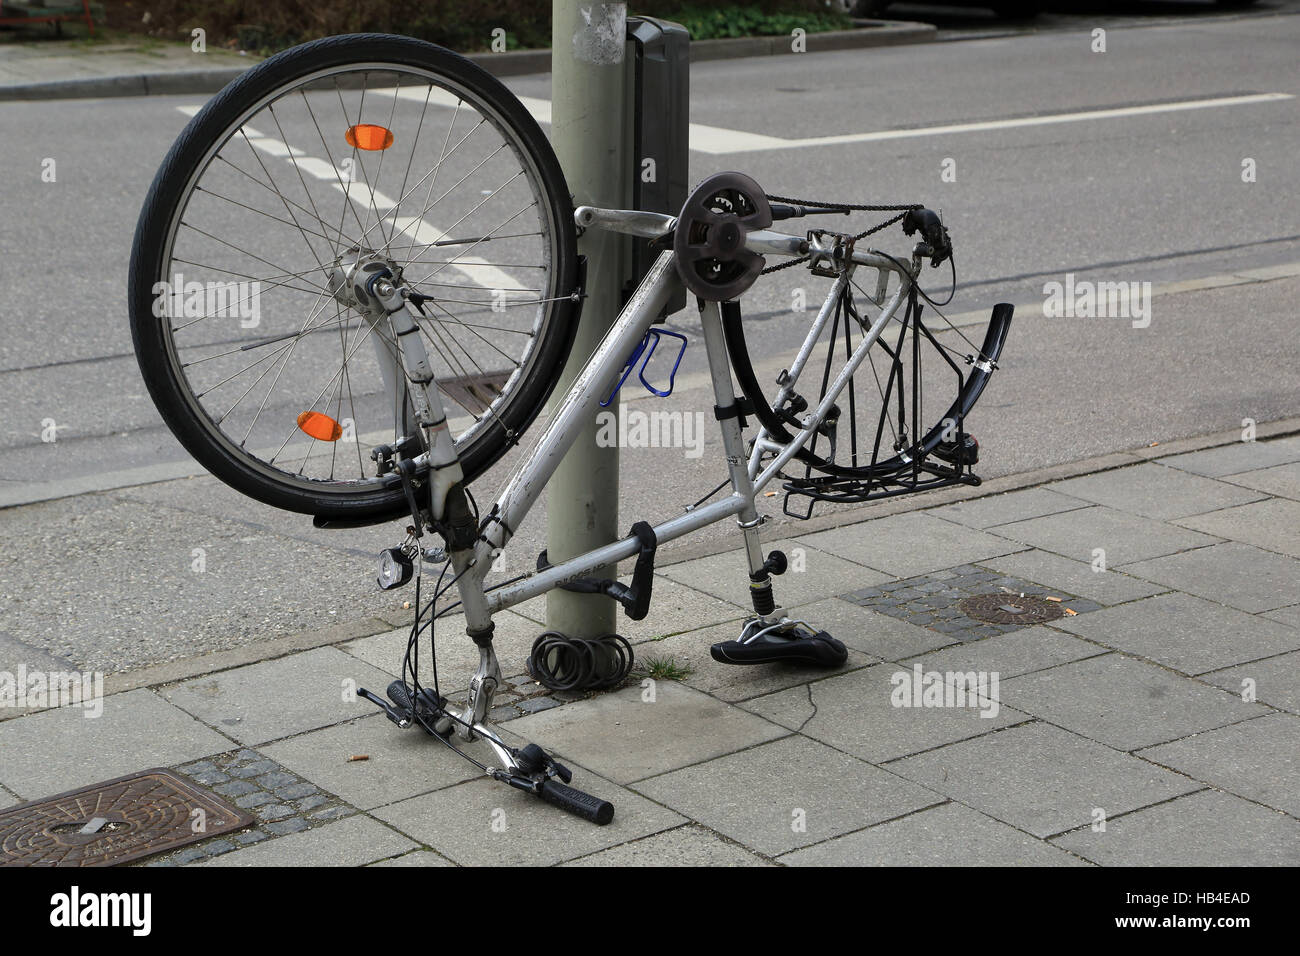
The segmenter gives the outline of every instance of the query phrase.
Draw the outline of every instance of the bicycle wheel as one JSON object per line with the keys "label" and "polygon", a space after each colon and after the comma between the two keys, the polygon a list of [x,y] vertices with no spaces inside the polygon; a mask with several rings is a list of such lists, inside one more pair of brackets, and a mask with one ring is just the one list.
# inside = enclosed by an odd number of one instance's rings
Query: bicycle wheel
{"label": "bicycle wheel", "polygon": [[[978,461],[978,444],[968,432],[968,416],[985,389],[1001,355],[1010,326],[1012,306],[997,305],[987,320],[952,322],[920,297],[908,307],[902,307],[884,327],[860,366],[837,397],[831,419],[796,456],[803,469],[788,468],[785,489],[817,500],[854,503],[961,482],[978,483],[971,470]],[[808,345],[808,359],[794,382],[787,376],[795,361],[771,368],[770,385],[752,367],[738,307],[729,302],[723,309],[724,330],[737,379],[771,441],[787,444],[809,411],[819,405],[876,318],[864,307],[873,293],[855,275],[834,303],[834,313]]]}
{"label": "bicycle wheel", "polygon": [[381,264],[427,298],[419,327],[443,396],[467,480],[493,464],[534,419],[558,378],[576,327],[577,258],[570,196],[554,153],[534,119],[503,85],[469,61],[435,45],[394,35],[350,35],[311,42],[269,58],[226,88],[195,115],[159,168],[139,218],[130,270],[129,304],[135,350],[149,392],[168,426],[196,459],[230,486],[277,508],[346,520],[383,519],[407,509],[400,483],[378,474],[365,449],[412,435],[410,403],[391,399],[406,392],[390,329],[349,305],[338,278],[361,265]]}

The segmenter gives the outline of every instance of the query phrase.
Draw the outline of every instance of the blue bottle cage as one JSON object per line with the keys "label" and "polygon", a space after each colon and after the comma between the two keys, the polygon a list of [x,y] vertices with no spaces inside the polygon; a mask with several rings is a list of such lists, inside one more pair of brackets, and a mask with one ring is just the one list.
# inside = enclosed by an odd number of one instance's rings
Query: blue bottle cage
{"label": "blue bottle cage", "polygon": [[[664,329],[650,328],[628,359],[621,377],[608,398],[600,403],[600,407],[608,407],[613,401],[631,373],[638,359],[642,359],[638,377],[642,385],[653,394],[659,397],[667,397],[673,392],[675,376],[680,366],[688,341],[684,334]],[[667,390],[656,389],[646,378],[646,369],[663,334],[680,340],[681,344],[670,374]]]}

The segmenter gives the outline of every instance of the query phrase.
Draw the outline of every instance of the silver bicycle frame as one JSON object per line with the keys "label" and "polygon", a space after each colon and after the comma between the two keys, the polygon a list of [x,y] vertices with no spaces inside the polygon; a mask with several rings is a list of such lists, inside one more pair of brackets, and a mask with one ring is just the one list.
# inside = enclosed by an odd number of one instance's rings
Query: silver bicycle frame
{"label": "silver bicycle frame", "polygon": [[[611,391],[626,362],[679,284],[673,252],[662,253],[570,388],[553,411],[535,448],[513,475],[495,503],[500,521],[493,521],[475,549],[475,563],[467,575],[480,589],[493,553],[506,544],[538,498],[583,425],[593,420],[600,400]],[[775,478],[783,466],[810,440],[905,298],[913,277],[892,258],[867,252],[854,254],[854,265],[898,273],[902,280],[831,385],[819,405],[802,420],[803,427],[788,444],[775,444],[762,432],[747,460],[737,420],[719,422],[733,490],[727,498],[698,507],[653,527],[658,541],[667,542],[734,514],[743,525],[756,520],[754,498]],[[596,569],[634,556],[641,548],[637,538],[629,537],[562,562],[487,595],[484,607],[489,613],[508,608],[575,579],[588,576]],[[700,316],[716,406],[727,407],[736,401],[717,302],[707,302]],[[674,220],[654,213],[581,207],[574,216],[580,224],[646,237],[660,235]],[[786,397],[794,386],[827,322],[833,316],[836,299],[849,280],[843,275],[836,279],[807,335],[777,401]],[[799,255],[806,239],[769,232],[750,233],[748,245],[760,252]],[[763,456],[773,453],[776,457],[760,471]],[[487,622],[466,621],[471,629]]]}
{"label": "silver bicycle frame", "polygon": [[[641,543],[634,535],[560,562],[519,581],[485,592],[483,584],[494,554],[505,545],[531,509],[583,427],[593,419],[602,397],[609,394],[628,359],[680,284],[673,252],[661,254],[569,389],[553,409],[533,450],[514,472],[495,503],[493,519],[473,548],[451,554],[468,630],[472,634],[490,633],[491,615],[637,554]],[[730,496],[695,508],[653,527],[658,543],[666,542],[733,515],[744,533],[750,572],[757,572],[764,563],[757,532],[760,522],[754,499],[817,431],[839,395],[903,303],[920,265],[914,253],[911,273],[895,258],[870,252],[853,252],[814,320],[779,395],[778,402],[789,395],[835,309],[835,303],[857,266],[879,270],[876,303],[882,309],[818,404],[800,421],[801,427],[789,443],[775,443],[763,429],[748,456],[737,417],[719,421],[731,484]],[[700,314],[715,404],[723,409],[736,403],[718,302],[705,302]],[[577,224],[648,238],[662,236],[676,224],[674,218],[647,212],[580,207],[575,213]],[[490,640],[480,646],[480,669],[473,682],[464,721],[472,726],[481,722],[500,674]],[[760,230],[747,235],[747,247],[764,254],[799,256],[809,251],[808,239]],[[428,393],[425,405],[446,423],[436,383],[414,381]],[[885,299],[888,273],[900,275],[899,289]],[[442,499],[434,503],[434,515],[442,512]],[[431,454],[431,465],[448,465]]]}

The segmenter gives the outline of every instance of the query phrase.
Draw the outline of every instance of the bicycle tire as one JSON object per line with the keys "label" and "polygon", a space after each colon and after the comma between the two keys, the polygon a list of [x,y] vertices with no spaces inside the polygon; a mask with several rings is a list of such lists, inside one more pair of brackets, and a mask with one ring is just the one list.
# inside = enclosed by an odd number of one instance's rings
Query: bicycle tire
{"label": "bicycle tire", "polygon": [[[410,143],[409,176],[432,95],[457,97],[456,112],[447,128],[438,166],[451,159],[447,144],[465,103],[493,128],[483,135],[498,135],[519,165],[523,185],[535,195],[539,253],[545,268],[534,302],[525,299],[523,306],[536,306],[531,336],[514,371],[484,409],[458,450],[467,481],[472,481],[500,458],[535,418],[552,391],[571,347],[578,317],[579,270],[571,199],[562,171],[547,138],[519,100],[493,76],[454,52],[411,38],[371,33],[325,38],[277,54],[240,76],[194,116],[162,162],[144,203],[136,229],[129,275],[129,311],[135,351],[147,389],[165,422],[185,448],[215,476],[245,494],[274,507],[342,521],[384,520],[407,512],[405,493],[392,476],[367,476],[357,436],[358,479],[338,480],[331,460],[329,479],[303,475],[313,444],[296,475],[263,460],[223,429],[227,417],[205,407],[190,380],[189,366],[178,359],[177,326],[155,314],[159,284],[172,279],[177,238],[191,203],[211,202],[200,186],[227,146],[242,137],[255,157],[257,130],[250,140],[250,118],[282,125],[274,107],[289,111],[291,94],[299,93],[314,124],[317,118],[310,104],[331,77],[346,122],[350,115],[343,92],[354,97],[358,77],[362,85],[356,125],[348,127],[349,144],[363,117],[368,78],[397,77],[392,90],[392,114],[411,87],[403,87],[404,75],[428,83],[420,125]],[[295,225],[305,204],[286,200],[273,172],[265,173]],[[291,141],[281,138],[308,199],[312,196]],[[347,339],[344,335],[342,376],[337,387],[342,404],[342,378],[348,378],[349,399],[353,398]],[[363,178],[377,222],[384,235],[376,184]],[[292,345],[323,329],[307,320]],[[290,347],[279,373],[268,389],[264,407],[295,351]],[[460,253],[449,253],[454,269],[477,264]],[[303,240],[319,263],[318,241],[303,230]],[[322,215],[313,235],[332,240]],[[350,169],[343,200],[345,214],[352,201]],[[507,189],[502,187],[474,206],[476,210]],[[317,125],[328,162],[335,157]],[[342,247],[345,238],[341,222],[335,246]],[[392,209],[393,236],[397,236],[399,217]],[[406,198],[406,177],[398,194],[398,205]],[[276,291],[291,283],[278,273]],[[486,335],[474,333],[504,354]],[[359,249],[370,232],[362,227]],[[425,224],[416,216],[416,234]],[[405,421],[405,412],[390,417]]]}

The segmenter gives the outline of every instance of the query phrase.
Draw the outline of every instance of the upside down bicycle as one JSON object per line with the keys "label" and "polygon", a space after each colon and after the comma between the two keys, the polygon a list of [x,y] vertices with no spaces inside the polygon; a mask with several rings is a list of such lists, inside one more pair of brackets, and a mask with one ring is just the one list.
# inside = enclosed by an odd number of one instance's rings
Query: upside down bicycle
{"label": "upside down bicycle", "polygon": [[[357,35],[318,40],[273,56],[234,81],[194,116],[163,162],[141,212],[130,267],[129,302],[134,346],[152,399],[183,446],[219,479],[269,506],[313,516],[317,527],[346,527],[409,518],[407,539],[381,556],[381,587],[416,581],[415,611],[401,677],[381,696],[362,691],[401,727],[420,726],[497,779],[602,825],[614,815],[611,804],[568,786],[572,773],[536,744],[513,746],[486,719],[503,677],[493,645],[493,614],[559,586],[608,594],[636,619],[650,609],[656,545],[732,517],[744,536],[753,611],[737,639],[712,646],[716,660],[737,664],[792,660],[835,668],[846,660],[842,642],[783,612],[772,590],[785,556],[761,550],[756,495],[779,481],[790,501],[854,503],[956,484],[977,484],[978,444],[964,426],[1001,356],[1013,309],[998,304],[983,327],[953,325],[918,283],[924,263],[952,263],[949,234],[936,214],[918,205],[847,205],[768,195],[747,175],[721,172],[698,185],[678,215],[574,206],[548,139],[517,98],[485,71],[450,51],[408,37]],[[595,550],[489,588],[484,581],[493,558],[510,541],[576,436],[652,343],[654,322],[683,284],[697,302],[728,475],[712,497]],[[659,257],[541,429],[531,429],[567,359],[582,306],[584,267],[576,248],[577,229],[605,229],[651,243]],[[798,265],[829,281],[829,290],[794,357],[765,382],[750,357],[738,299],[766,272]],[[444,697],[434,667],[432,687],[419,681],[420,640],[434,635],[438,599],[454,587],[480,662],[463,705]],[[469,487],[525,435],[535,439],[489,509],[480,510]],[[775,222],[872,211],[891,216],[858,234],[818,228],[787,235]],[[895,223],[915,240],[909,256],[897,257],[863,242]],[[636,557],[631,584],[591,578],[595,569]],[[462,748],[477,738],[487,742],[501,765],[490,767]],[[430,597],[420,591],[424,565],[444,566]],[[193,302],[186,289],[225,290]],[[426,547],[426,530],[443,542]]]}

